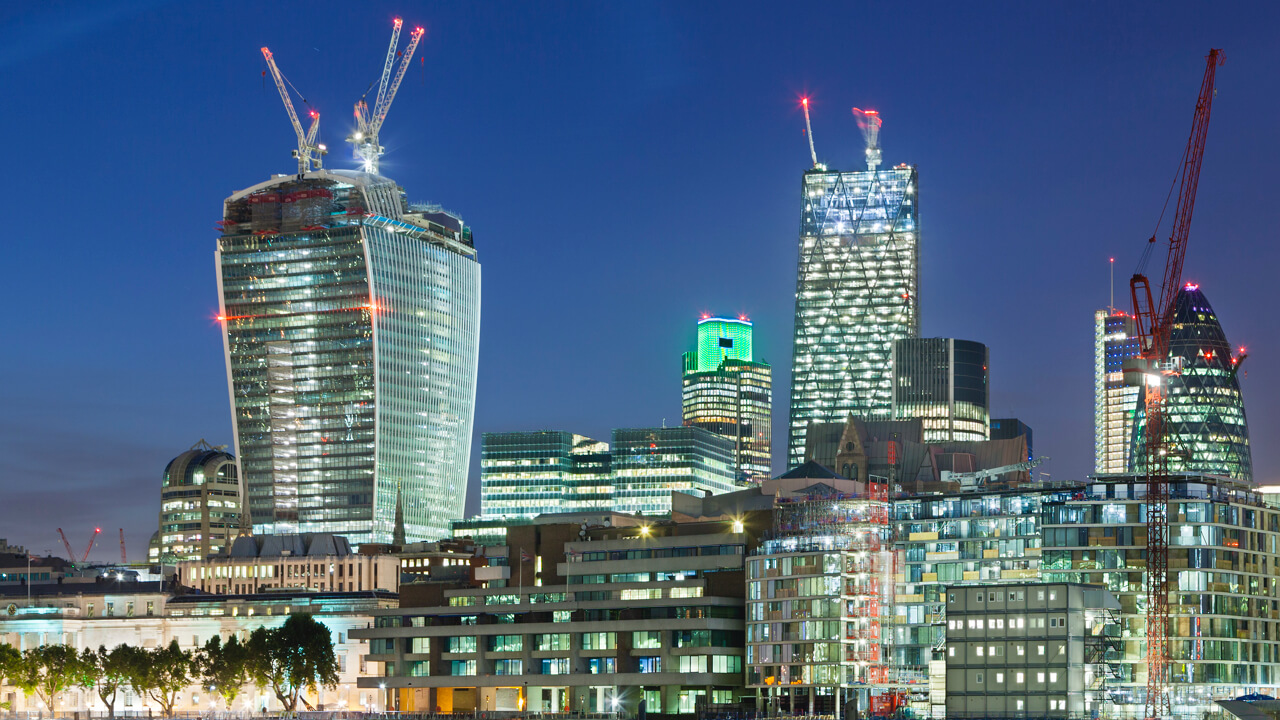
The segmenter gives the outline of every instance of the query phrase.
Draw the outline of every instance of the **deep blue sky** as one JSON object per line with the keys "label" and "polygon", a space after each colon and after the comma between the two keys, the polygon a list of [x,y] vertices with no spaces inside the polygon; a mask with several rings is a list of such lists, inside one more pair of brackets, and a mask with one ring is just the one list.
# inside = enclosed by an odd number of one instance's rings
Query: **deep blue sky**
{"label": "deep blue sky", "polygon": [[700,312],[748,313],[756,323],[758,353],[775,366],[775,443],[784,449],[801,173],[809,162],[797,98],[811,93],[819,157],[834,167],[857,168],[863,147],[849,107],[880,109],[885,163],[917,163],[921,180],[923,332],[983,341],[990,346],[993,413],[1028,421],[1054,478],[1080,478],[1092,468],[1092,310],[1107,304],[1107,257],[1114,256],[1122,289],[1156,220],[1185,141],[1208,47],[1225,47],[1185,276],[1201,283],[1233,342],[1251,348],[1244,388],[1259,481],[1280,482],[1275,280],[1280,100],[1280,7],[1273,4],[1005,3],[419,3],[7,3],[0,11],[0,137],[7,139],[4,305],[0,435],[0,535],[38,551],[57,550],[59,525],[80,546],[96,524],[108,531],[95,557],[116,557],[115,528],[125,527],[132,556],[140,556],[157,523],[159,475],[170,458],[199,439],[231,443],[227,388],[216,311],[213,253],[222,200],[232,192],[292,168],[292,134],[258,50],[270,45],[286,75],[320,111],[330,167],[352,167],[345,144],[352,104],[376,76],[395,13],[429,30],[384,129],[385,169],[416,200],[442,202],[472,224],[485,275],[476,443],[481,432],[559,427],[605,438],[610,429],[679,422],[679,362]]}

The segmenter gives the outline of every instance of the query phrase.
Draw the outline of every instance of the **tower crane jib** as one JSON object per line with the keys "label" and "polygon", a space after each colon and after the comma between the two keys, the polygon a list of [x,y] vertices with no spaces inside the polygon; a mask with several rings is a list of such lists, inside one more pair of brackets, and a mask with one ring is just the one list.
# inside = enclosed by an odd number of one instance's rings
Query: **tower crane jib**
{"label": "tower crane jib", "polygon": [[394,21],[392,35],[371,112],[366,100],[368,93],[355,104],[356,132],[346,139],[353,147],[355,158],[360,161],[362,171],[377,174],[379,166],[379,160],[386,150],[379,144],[379,132],[425,31],[423,27],[417,27],[413,30],[408,44],[401,57],[401,61],[393,77],[392,70],[395,63],[403,20],[397,17]]}
{"label": "tower crane jib", "polygon": [[313,169],[319,169],[323,166],[321,159],[327,152],[325,146],[316,143],[319,123],[319,113],[314,110],[310,110],[311,124],[308,130],[304,131],[286,87],[286,82],[276,64],[273,55],[267,47],[262,47],[261,51],[267,64],[291,122],[299,146],[292,154],[298,161],[298,174],[301,175]]}

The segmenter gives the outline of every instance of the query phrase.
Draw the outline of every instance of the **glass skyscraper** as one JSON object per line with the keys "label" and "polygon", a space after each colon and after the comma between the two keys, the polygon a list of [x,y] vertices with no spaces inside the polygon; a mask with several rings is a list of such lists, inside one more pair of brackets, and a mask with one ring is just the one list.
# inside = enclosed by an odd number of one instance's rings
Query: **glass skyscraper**
{"label": "glass skyscraper", "polygon": [[892,411],[892,353],[894,341],[919,335],[919,275],[918,178],[915,166],[903,165],[882,171],[871,161],[869,170],[861,172],[831,171],[820,165],[804,174],[794,329],[792,379],[787,466],[802,464],[809,422],[843,422],[849,414],[866,419],[889,419]]}
{"label": "glass skyscraper", "polygon": [[[1251,449],[1242,397],[1237,375],[1238,364],[1214,311],[1197,284],[1187,283],[1177,294],[1167,362],[1180,369],[1169,377],[1166,399],[1170,469],[1174,471],[1208,473],[1252,483]],[[1130,464],[1137,472],[1145,472],[1145,421],[1140,398]]]}
{"label": "glass skyscraper", "polygon": [[405,534],[410,541],[447,537],[451,521],[462,516],[473,421],[480,307],[480,269],[470,231],[459,218],[435,207],[409,207],[402,189],[385,177],[355,171],[321,170],[298,176],[278,176],[228,197],[216,256],[236,451],[255,533],[328,532],[344,534],[354,543],[391,542],[398,498],[402,498]]}
{"label": "glass skyscraper", "polygon": [[740,481],[760,481],[771,476],[771,366],[753,359],[752,325],[748,320],[705,317],[698,322],[695,350],[684,353],[682,412],[684,425],[702,428],[726,437],[734,444],[734,471]]}
{"label": "glass skyscraper", "polygon": [[893,347],[893,418],[898,419],[922,418],[923,440],[927,443],[990,440],[988,362],[989,354],[987,346],[979,342],[947,338],[909,338],[896,341]]}
{"label": "glass skyscraper", "polygon": [[1139,388],[1125,383],[1123,375],[1123,364],[1126,359],[1137,357],[1140,351],[1135,321],[1129,314],[1113,309],[1095,311],[1095,354],[1094,375],[1095,397],[1095,473],[1121,473],[1129,471],[1129,459]]}

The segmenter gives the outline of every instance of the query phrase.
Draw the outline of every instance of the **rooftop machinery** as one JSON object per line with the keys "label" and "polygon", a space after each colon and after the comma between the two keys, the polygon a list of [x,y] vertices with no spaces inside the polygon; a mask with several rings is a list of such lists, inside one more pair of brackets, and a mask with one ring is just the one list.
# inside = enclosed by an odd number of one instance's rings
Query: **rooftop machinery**
{"label": "rooftop machinery", "polygon": [[297,138],[298,148],[293,151],[293,157],[298,160],[298,172],[299,176],[314,169],[321,169],[323,155],[327,154],[327,148],[322,144],[317,143],[319,120],[319,113],[313,109],[309,113],[312,120],[309,129],[304,132],[301,124],[285,85],[287,81],[283,77],[276,64],[272,54],[266,46],[261,50],[286,109]]}
{"label": "rooftop machinery", "polygon": [[1178,449],[1169,446],[1165,403],[1168,378],[1180,371],[1167,362],[1171,329],[1194,206],[1213,97],[1216,68],[1223,63],[1222,50],[1210,49],[1181,169],[1179,195],[1170,233],[1168,253],[1159,302],[1154,302],[1148,278],[1142,273],[1156,243],[1155,232],[1149,240],[1136,273],[1131,277],[1131,292],[1141,356],[1125,362],[1126,381],[1145,385],[1147,500],[1147,588],[1146,657],[1148,673],[1144,717],[1149,720],[1172,717],[1169,687],[1168,527],[1168,480],[1170,455]]}
{"label": "rooftop machinery", "polygon": [[355,156],[361,163],[361,171],[377,174],[379,167],[379,161],[385,150],[379,143],[379,132],[419,43],[425,32],[424,28],[416,27],[412,32],[407,48],[403,51],[401,61],[393,80],[391,70],[398,54],[397,50],[402,24],[402,18],[395,18],[393,25],[393,30],[372,112],[366,102],[367,95],[373,84],[355,105],[355,116],[357,123],[357,131],[347,138],[347,142],[352,143]]}

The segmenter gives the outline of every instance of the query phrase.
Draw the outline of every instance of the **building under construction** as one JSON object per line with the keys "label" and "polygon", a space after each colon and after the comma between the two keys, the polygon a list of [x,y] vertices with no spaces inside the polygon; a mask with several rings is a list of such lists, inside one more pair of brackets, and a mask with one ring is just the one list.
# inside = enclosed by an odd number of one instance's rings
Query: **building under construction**
{"label": "building under construction", "polygon": [[889,419],[892,411],[892,354],[895,340],[919,336],[919,253],[918,180],[916,166],[902,165],[882,170],[878,134],[882,121],[875,111],[854,110],[867,141],[867,170],[848,172],[827,169],[811,151],[814,166],[803,175],[793,346],[792,383],[787,466],[792,468],[803,462],[808,428],[811,422],[841,422],[849,415],[870,419]]}
{"label": "building under construction", "polygon": [[432,206],[410,206],[402,187],[378,172],[378,132],[424,31],[416,28],[404,53],[397,52],[401,22],[397,19],[372,111],[363,97],[355,106],[359,129],[350,139],[362,170],[330,170],[319,167],[326,148],[316,140],[320,114],[312,110],[310,129],[303,131],[285,81],[269,49],[261,49],[297,136],[297,175],[277,175],[228,197],[216,250],[220,309],[237,457],[254,533],[339,533],[355,544],[391,541],[398,507],[408,541],[446,537],[450,522],[462,515],[470,453],[478,353],[480,269],[470,230],[458,216]]}
{"label": "building under construction", "polygon": [[774,522],[755,555],[747,560],[746,625],[748,684],[757,693],[757,708],[777,712],[843,716],[846,707],[862,716],[891,714],[903,700],[903,680],[894,668],[887,644],[889,626],[894,616],[894,583],[897,570],[893,548],[888,489],[882,483],[862,484],[835,476],[815,463],[808,463],[764,485],[764,492],[775,492]]}

